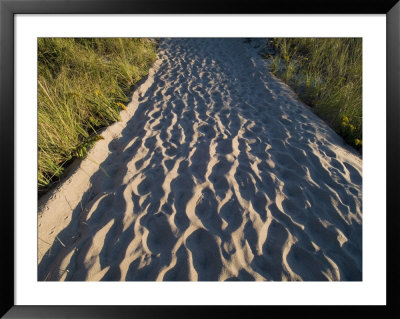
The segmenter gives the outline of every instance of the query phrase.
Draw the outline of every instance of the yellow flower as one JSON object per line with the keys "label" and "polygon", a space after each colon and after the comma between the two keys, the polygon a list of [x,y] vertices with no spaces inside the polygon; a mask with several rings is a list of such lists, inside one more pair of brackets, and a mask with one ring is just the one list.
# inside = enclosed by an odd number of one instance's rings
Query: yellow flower
{"label": "yellow flower", "polygon": [[96,89],[95,91],[95,95],[98,96],[100,93],[100,91]]}
{"label": "yellow flower", "polygon": [[349,124],[350,129],[352,132],[355,128],[352,124]]}
{"label": "yellow flower", "polygon": [[117,106],[118,106],[125,110],[126,110],[126,106],[122,103],[118,102],[117,104],[116,102]]}
{"label": "yellow flower", "polygon": [[362,141],[359,139],[355,139],[355,145],[357,146],[362,145]]}
{"label": "yellow flower", "polygon": [[349,121],[348,117],[347,116],[343,116],[342,121],[348,123]]}

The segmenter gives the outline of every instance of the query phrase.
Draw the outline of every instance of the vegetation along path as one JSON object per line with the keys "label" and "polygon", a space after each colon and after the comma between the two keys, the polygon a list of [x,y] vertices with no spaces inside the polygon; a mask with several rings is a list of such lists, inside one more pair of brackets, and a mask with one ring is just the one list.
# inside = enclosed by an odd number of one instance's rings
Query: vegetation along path
{"label": "vegetation along path", "polygon": [[241,39],[162,39],[158,51],[158,57],[146,81],[136,90],[126,111],[122,111],[122,119],[100,133],[105,138],[99,141],[63,184],[43,198],[39,209],[38,230],[38,280],[276,280],[362,280],[362,161],[358,153],[344,144],[343,140],[305,105],[298,101],[291,89],[267,72],[266,60]]}

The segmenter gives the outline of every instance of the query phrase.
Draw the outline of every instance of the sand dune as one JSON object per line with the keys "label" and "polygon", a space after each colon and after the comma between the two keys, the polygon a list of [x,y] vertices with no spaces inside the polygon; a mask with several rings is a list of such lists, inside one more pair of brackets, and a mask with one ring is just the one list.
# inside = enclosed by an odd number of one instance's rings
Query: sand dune
{"label": "sand dune", "polygon": [[179,281],[276,280],[362,280],[362,161],[359,155],[343,143],[342,139],[298,100],[290,89],[267,72],[266,63],[249,44],[240,39],[162,39],[159,50],[159,57],[147,79],[135,92],[127,110],[122,112],[123,120],[101,132],[105,139],[98,142],[84,161],[77,163],[77,167],[60,187],[41,199],[38,220],[38,280],[45,280]]}

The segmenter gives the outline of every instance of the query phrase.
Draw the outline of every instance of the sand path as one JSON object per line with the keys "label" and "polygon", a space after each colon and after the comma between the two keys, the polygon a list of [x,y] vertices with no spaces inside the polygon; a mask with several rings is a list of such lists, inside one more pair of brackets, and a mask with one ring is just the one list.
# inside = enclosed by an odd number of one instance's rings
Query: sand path
{"label": "sand path", "polygon": [[147,79],[134,94],[127,111],[123,111],[123,120],[101,132],[105,139],[97,143],[88,156],[60,187],[41,200],[38,221],[38,280],[221,280],[362,280],[362,159],[343,143],[342,139],[304,105],[297,101],[291,90],[267,72],[266,62],[242,39],[165,39],[160,42],[159,58]]}

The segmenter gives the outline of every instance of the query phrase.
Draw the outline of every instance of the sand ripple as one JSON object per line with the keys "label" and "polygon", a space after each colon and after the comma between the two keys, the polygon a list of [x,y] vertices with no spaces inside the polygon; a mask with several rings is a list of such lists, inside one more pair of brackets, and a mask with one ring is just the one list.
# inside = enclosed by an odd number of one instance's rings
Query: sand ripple
{"label": "sand ripple", "polygon": [[66,182],[42,201],[39,217],[38,238],[38,280],[180,280],[224,281],[229,280],[362,280],[362,201],[362,160],[324,123],[296,99],[290,89],[266,72],[265,61],[240,39],[163,39],[160,46],[159,59],[147,80],[135,94],[122,122],[116,124],[104,131],[105,140],[99,142]]}

